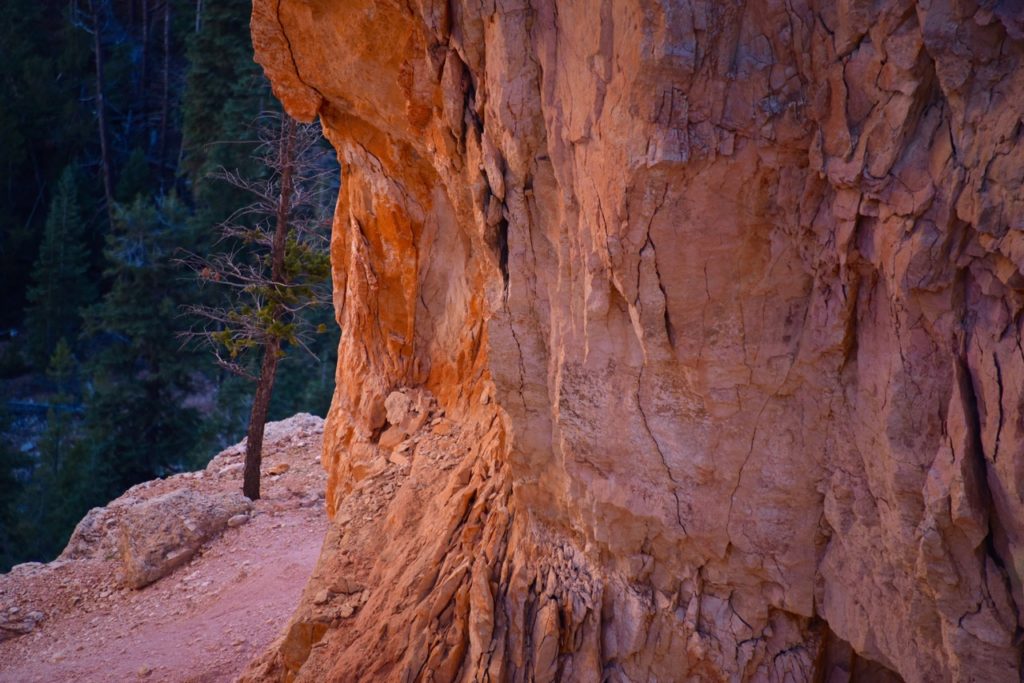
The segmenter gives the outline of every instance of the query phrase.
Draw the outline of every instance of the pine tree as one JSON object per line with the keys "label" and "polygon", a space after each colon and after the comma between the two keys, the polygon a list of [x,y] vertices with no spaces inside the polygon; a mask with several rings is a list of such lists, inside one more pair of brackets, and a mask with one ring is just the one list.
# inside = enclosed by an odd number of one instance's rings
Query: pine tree
{"label": "pine tree", "polygon": [[90,458],[87,440],[82,438],[81,421],[78,412],[80,398],[79,385],[79,364],[66,341],[61,338],[50,360],[46,375],[54,388],[48,403],[47,426],[39,447],[39,466],[42,471],[35,479],[42,485],[32,498],[42,502],[42,510],[36,525],[34,559],[47,559],[55,556],[64,548],[77,523],[90,508],[107,503],[110,497],[105,491],[110,477],[109,469],[96,466],[96,462]]}
{"label": "pine tree", "polygon": [[83,33],[73,29],[67,19],[67,3],[53,0],[4,0],[0,5],[0,42],[5,54],[0,63],[0,91],[3,95],[3,104],[0,108],[0,138],[3,142],[3,152],[0,156],[0,271],[5,285],[0,291],[0,328],[16,326],[23,322],[32,264],[40,244],[49,203],[62,171],[93,137],[95,128],[85,110],[78,83],[81,74],[88,74],[90,65],[88,44]]}
{"label": "pine tree", "polygon": [[263,110],[276,105],[262,71],[253,60],[249,24],[252,0],[219,0],[201,4],[200,30],[190,36],[188,44],[189,67],[186,76],[182,110],[183,174],[190,182],[196,209],[195,222],[207,229],[224,221],[239,207],[251,200],[243,191],[215,180],[221,169],[233,169],[251,176],[261,171],[253,152],[259,141],[255,123]]}
{"label": "pine tree", "polygon": [[152,180],[144,150],[137,146],[133,150],[120,172],[115,195],[118,201],[123,203],[130,202],[137,196],[141,195],[146,196],[150,193]]}
{"label": "pine tree", "polygon": [[[318,126],[301,126],[286,115],[267,115],[260,155],[270,173],[268,177],[254,179],[227,173],[226,180],[256,197],[256,202],[239,210],[223,227],[223,242],[230,248],[207,258],[192,258],[191,264],[203,281],[224,287],[233,294],[225,306],[192,305],[186,310],[203,321],[204,327],[190,334],[211,343],[222,366],[255,380],[255,389],[247,434],[243,493],[252,500],[260,498],[260,470],[264,427],[268,417],[279,365],[287,346],[309,350],[310,312],[327,301],[326,286],[330,274],[326,234],[330,223],[321,198],[330,185],[323,181],[334,174]],[[259,371],[253,375],[240,359],[249,352],[259,355]]]}
{"label": "pine tree", "polygon": [[18,486],[9,503],[14,519],[7,531],[14,544],[10,558],[12,562],[48,560],[60,552],[77,522],[88,508],[82,503],[79,491],[90,485],[89,474],[79,466],[81,443],[78,438],[78,421],[75,413],[78,364],[67,341],[63,338],[58,341],[45,372],[53,390],[47,395],[48,406],[46,428],[40,439],[35,459],[21,461],[22,472],[31,476],[16,479]]}
{"label": "pine tree", "polygon": [[26,455],[18,451],[6,437],[10,427],[9,416],[0,404],[0,573],[6,572],[12,565],[24,560],[24,524],[20,511],[20,505],[24,498],[25,482],[31,462]]}
{"label": "pine tree", "polygon": [[[0,4],[0,43],[6,52],[0,67],[4,106],[0,108],[0,267],[5,286],[0,295],[0,331],[23,324],[25,329],[0,352],[0,372],[13,377],[29,373],[22,398],[55,404],[35,452],[23,453],[3,446],[6,427],[0,423],[0,568],[15,561],[51,559],[87,507],[106,502],[134,483],[202,462],[218,443],[235,442],[246,422],[253,395],[247,383],[202,361],[192,349],[181,350],[175,336],[184,304],[218,304],[234,298],[182,277],[172,258],[179,249],[209,254],[217,235],[213,228],[251,200],[244,189],[215,180],[216,171],[228,167],[256,180],[270,177],[253,153],[260,141],[254,122],[264,108],[277,106],[250,49],[250,0],[189,1],[7,0]],[[275,419],[299,410],[323,409],[331,393],[334,341],[325,334],[302,340],[324,359],[318,364],[290,351],[302,333],[282,337],[276,389],[267,413]],[[259,373],[260,354],[250,353],[237,357],[249,372]],[[335,330],[325,309],[314,321]],[[72,412],[58,406],[66,402],[76,404]],[[257,251],[242,245],[248,259]]]}
{"label": "pine tree", "polygon": [[193,244],[184,205],[172,194],[155,203],[139,196],[131,205],[115,210],[115,232],[108,236],[106,254],[111,289],[86,314],[86,332],[96,351],[86,367],[91,378],[91,390],[86,397],[85,429],[91,456],[112,474],[104,489],[112,498],[133,484],[183,468],[193,452],[205,453],[210,444],[204,440],[201,415],[187,400],[200,390],[194,352],[181,349],[175,334],[179,307],[194,298],[195,285],[180,275],[173,259],[177,249]]}
{"label": "pine tree", "polygon": [[77,196],[77,189],[73,169],[69,166],[62,175],[49,210],[43,240],[32,271],[32,283],[27,296],[29,303],[25,323],[32,360],[40,368],[44,369],[60,338],[75,339],[81,322],[80,310],[94,299],[95,287],[88,276],[89,258]]}
{"label": "pine tree", "polygon": [[251,0],[219,0],[202,4],[200,27],[190,38],[188,47],[189,67],[186,78],[182,125],[186,151],[183,169],[193,183],[196,198],[202,207],[229,207],[228,214],[240,203],[231,204],[222,200],[226,188],[221,184],[209,182],[210,174],[223,167],[250,172],[257,168],[250,159],[253,146],[238,143],[258,141],[252,125],[264,108],[273,104],[268,83],[252,58],[249,18],[252,9]]}
{"label": "pine tree", "polygon": [[[73,398],[71,392],[77,369],[77,363],[66,340],[61,337],[49,361],[46,374],[55,389],[50,396],[47,414],[47,427],[39,446],[39,467],[43,472],[39,478],[49,483],[37,498],[41,509],[38,515],[42,520],[52,517],[57,507],[54,503],[54,499],[60,497],[61,491],[57,483],[61,478],[62,471],[66,469],[69,452],[73,444],[72,426],[72,416],[69,411]],[[44,534],[45,537],[57,534]]]}

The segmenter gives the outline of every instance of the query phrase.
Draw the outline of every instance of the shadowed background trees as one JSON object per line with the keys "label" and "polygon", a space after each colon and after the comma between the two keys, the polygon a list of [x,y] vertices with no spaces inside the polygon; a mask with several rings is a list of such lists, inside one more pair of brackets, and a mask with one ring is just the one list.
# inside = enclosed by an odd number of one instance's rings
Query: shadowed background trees
{"label": "shadowed background trees", "polygon": [[[224,180],[224,171],[256,180],[274,175],[255,153],[260,143],[256,118],[275,103],[258,67],[252,61],[247,0],[10,0],[0,4],[0,40],[6,54],[0,65],[0,137],[6,153],[0,159],[0,477],[0,572],[19,561],[51,559],[61,550],[75,523],[90,506],[100,505],[140,481],[199,466],[219,448],[243,437],[252,404],[252,386],[218,366],[205,350],[183,346],[178,335],[193,325],[182,309],[191,306],[229,307],[231,294],[206,286],[181,263],[182,253],[209,254],[221,237],[218,226],[253,200],[244,189]],[[332,393],[335,333],[310,338],[312,354],[282,356],[268,417],[275,420],[301,410],[324,414]],[[329,321],[329,312],[309,313],[313,327]],[[338,180],[335,166],[323,178],[328,192]],[[258,372],[258,358],[239,360],[248,371]]]}

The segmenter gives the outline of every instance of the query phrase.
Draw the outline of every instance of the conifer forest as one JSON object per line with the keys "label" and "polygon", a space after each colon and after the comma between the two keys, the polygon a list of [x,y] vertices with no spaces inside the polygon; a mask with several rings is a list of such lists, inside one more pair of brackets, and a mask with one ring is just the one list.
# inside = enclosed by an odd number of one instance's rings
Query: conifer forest
{"label": "conifer forest", "polygon": [[[136,483],[202,466],[213,453],[245,436],[260,356],[244,353],[251,341],[229,334],[224,322],[195,312],[251,310],[238,288],[220,286],[201,263],[228,263],[240,271],[255,272],[266,257],[247,237],[260,218],[251,189],[274,186],[260,149],[284,119],[264,77],[252,58],[248,0],[6,0],[0,4],[0,41],[7,54],[0,64],[0,137],[6,144],[0,159],[0,492],[0,573],[20,562],[53,560],[84,513],[118,496]],[[303,411],[325,415],[332,394],[337,335],[329,304],[294,306],[294,321],[277,330],[281,356],[268,418],[277,419]],[[311,186],[302,218],[319,237],[306,246],[320,250],[308,289],[329,289],[326,243],[338,174],[332,153],[314,154],[316,168],[302,176]],[[246,296],[259,298],[260,291],[243,287]],[[213,353],[209,339],[226,342]]]}

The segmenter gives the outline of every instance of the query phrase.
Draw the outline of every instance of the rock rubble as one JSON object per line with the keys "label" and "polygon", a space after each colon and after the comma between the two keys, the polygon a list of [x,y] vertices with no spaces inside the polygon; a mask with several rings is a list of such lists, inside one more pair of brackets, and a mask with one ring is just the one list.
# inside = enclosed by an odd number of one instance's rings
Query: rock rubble
{"label": "rock rubble", "polygon": [[[0,683],[71,681],[86,683],[136,680],[144,670],[146,681],[234,681],[249,659],[270,644],[285,624],[319,551],[327,523],[323,516],[325,475],[320,465],[322,420],[311,415],[300,415],[268,426],[263,458],[267,470],[286,464],[286,471],[265,477],[263,498],[254,504],[240,499],[241,475],[225,468],[244,458],[244,441],[214,457],[205,469],[140,484],[104,507],[93,509],[80,523],[61,557],[52,563],[25,563],[0,576]],[[163,575],[142,588],[132,587],[133,568],[148,582],[155,572]],[[127,567],[119,544],[127,533],[131,542]],[[228,517],[236,508],[250,511]]]}

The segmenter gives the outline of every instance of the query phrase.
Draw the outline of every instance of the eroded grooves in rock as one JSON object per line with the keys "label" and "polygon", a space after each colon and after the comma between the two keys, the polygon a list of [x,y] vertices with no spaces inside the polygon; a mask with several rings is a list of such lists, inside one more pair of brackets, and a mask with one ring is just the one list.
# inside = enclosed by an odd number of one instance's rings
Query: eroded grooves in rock
{"label": "eroded grooves in rock", "polygon": [[342,329],[336,392],[325,439],[329,511],[337,522],[289,635],[253,668],[252,675],[285,680],[810,680],[835,674],[873,680],[1019,680],[1024,567],[1022,294],[1024,289],[1023,13],[1012,3],[965,1],[716,2],[254,0],[253,29],[257,56],[289,111],[302,119],[319,115],[344,167],[332,247],[337,315]]}

